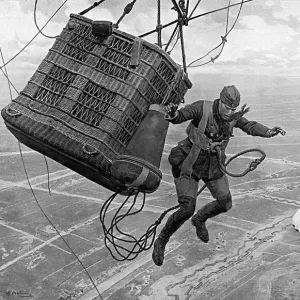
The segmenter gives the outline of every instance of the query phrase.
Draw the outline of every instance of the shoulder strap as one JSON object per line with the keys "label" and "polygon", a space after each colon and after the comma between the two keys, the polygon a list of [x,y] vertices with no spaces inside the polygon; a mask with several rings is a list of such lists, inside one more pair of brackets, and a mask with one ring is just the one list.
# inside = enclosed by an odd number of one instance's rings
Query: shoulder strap
{"label": "shoulder strap", "polygon": [[206,132],[205,131],[206,126],[208,121],[209,115],[211,114],[212,110],[212,102],[210,101],[204,101],[203,106],[203,114],[201,119],[198,125],[198,130],[202,133]]}
{"label": "shoulder strap", "polygon": [[[193,143],[192,147],[189,153],[183,162],[181,170],[181,176],[191,176],[192,172],[192,168],[200,153],[201,149],[200,145],[196,145],[199,143]],[[212,102],[208,101],[204,101],[203,106],[203,114],[198,126],[197,130],[200,132],[200,135],[204,135],[204,133],[208,120],[209,117],[212,112]]]}

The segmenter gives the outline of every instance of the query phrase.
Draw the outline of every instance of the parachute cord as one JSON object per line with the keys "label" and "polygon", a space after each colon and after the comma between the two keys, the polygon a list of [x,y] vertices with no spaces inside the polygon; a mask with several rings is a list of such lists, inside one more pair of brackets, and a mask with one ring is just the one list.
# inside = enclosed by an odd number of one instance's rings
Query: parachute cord
{"label": "parachute cord", "polygon": [[161,17],[161,4],[160,0],[157,0],[157,25],[156,27],[158,35],[158,45],[161,49],[162,47],[162,34],[161,30],[162,32]]}
{"label": "parachute cord", "polygon": [[62,235],[58,230],[53,223],[49,218],[43,209],[38,200],[35,194],[31,184],[29,178],[25,164],[25,163],[22,152],[21,146],[19,141],[18,140],[18,144],[22,162],[25,173],[27,180],[29,186],[35,200],[39,208],[45,217],[59,236],[61,238],[68,248],[72,253],[80,264],[86,273],[93,286],[96,290],[101,300],[102,299],[103,300],[103,299],[94,281],[88,271],[79,258],[70,246]]}

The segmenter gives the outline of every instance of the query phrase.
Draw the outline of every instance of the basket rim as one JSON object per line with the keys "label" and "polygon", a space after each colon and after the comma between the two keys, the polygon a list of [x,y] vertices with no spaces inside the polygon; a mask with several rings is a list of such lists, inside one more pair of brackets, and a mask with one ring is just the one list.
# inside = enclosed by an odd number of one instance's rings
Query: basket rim
{"label": "basket rim", "polygon": [[[178,69],[182,69],[182,67],[173,60],[169,54],[168,54],[162,49],[158,46],[145,40],[145,39],[140,38],[142,42],[147,46],[153,50],[157,52],[166,58],[174,67]],[[131,41],[133,44],[134,39],[139,38],[139,37],[133,35],[124,31],[114,28],[113,29],[113,33],[119,34],[120,35],[124,37],[124,35],[133,40]],[[70,18],[74,18],[87,23],[92,24],[92,23],[94,20],[78,14],[71,13],[70,16]]]}

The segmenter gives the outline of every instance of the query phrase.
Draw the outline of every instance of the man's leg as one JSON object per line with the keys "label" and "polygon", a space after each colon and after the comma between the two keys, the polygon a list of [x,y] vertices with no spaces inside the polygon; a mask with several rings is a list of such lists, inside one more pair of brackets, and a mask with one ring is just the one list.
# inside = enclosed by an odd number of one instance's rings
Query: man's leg
{"label": "man's leg", "polygon": [[212,195],[216,200],[209,203],[205,205],[194,215],[192,219],[192,223],[196,228],[196,232],[199,239],[206,243],[209,241],[209,235],[205,223],[208,218],[211,218],[221,213],[227,212],[232,206],[232,199],[231,194],[229,190],[228,180],[225,174],[222,178],[212,181],[206,182],[207,186],[210,191]]}
{"label": "man's leg", "polygon": [[168,219],[165,225],[158,236],[155,242],[152,256],[154,263],[159,266],[163,264],[165,247],[170,238],[180,227],[180,226],[194,214],[196,203],[196,198],[198,187],[198,182],[194,179],[186,177],[182,177],[175,179],[175,183],[178,199],[180,205],[179,209],[172,214]]}

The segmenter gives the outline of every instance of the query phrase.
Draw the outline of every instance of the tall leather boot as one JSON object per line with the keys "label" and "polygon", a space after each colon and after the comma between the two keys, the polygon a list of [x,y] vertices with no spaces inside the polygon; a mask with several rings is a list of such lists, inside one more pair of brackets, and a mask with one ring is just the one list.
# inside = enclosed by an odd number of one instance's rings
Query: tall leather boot
{"label": "tall leather boot", "polygon": [[189,178],[185,178],[179,177],[181,178],[175,179],[176,190],[177,188],[178,201],[181,207],[171,215],[168,219],[165,225],[161,231],[158,237],[154,243],[154,247],[152,255],[152,259],[156,265],[160,266],[163,264],[165,248],[167,243],[172,235],[181,227],[183,223],[187,220],[194,214],[196,203],[196,196],[198,184],[194,179]]}
{"label": "tall leather boot", "polygon": [[196,233],[199,239],[205,243],[209,242],[209,234],[205,223],[208,219],[213,217],[221,213],[227,212],[232,206],[231,192],[226,195],[218,198],[216,198],[218,199],[207,204],[200,209],[198,211],[192,218],[191,223],[192,221],[192,225],[196,227]]}
{"label": "tall leather boot", "polygon": [[196,199],[189,197],[181,197],[177,200],[180,204],[180,208],[169,217],[165,225],[161,231],[158,237],[154,243],[154,247],[152,255],[153,260],[156,265],[160,266],[163,264],[165,248],[167,243],[172,235],[182,226],[182,224],[192,216],[195,210]]}
{"label": "tall leather boot", "polygon": [[217,215],[221,212],[219,204],[216,200],[207,204],[203,207],[192,217],[191,221],[192,225],[196,227],[196,232],[197,236],[202,242],[207,243],[209,240],[209,234],[205,223],[207,219]]}

